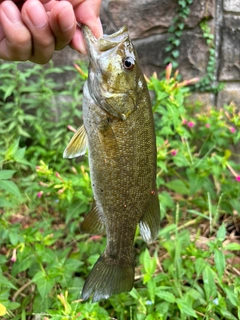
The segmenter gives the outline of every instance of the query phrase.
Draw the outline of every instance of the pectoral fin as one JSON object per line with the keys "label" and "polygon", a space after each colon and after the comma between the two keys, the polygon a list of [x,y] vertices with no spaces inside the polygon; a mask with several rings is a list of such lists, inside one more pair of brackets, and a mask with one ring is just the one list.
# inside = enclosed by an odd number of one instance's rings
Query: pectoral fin
{"label": "pectoral fin", "polygon": [[101,145],[103,151],[108,159],[111,159],[116,158],[116,157],[119,153],[118,143],[116,139],[114,131],[111,125],[110,125],[107,120],[99,129],[98,127],[98,135],[99,141]]}
{"label": "pectoral fin", "polygon": [[104,223],[100,212],[98,208],[97,207],[96,203],[94,200],[91,211],[89,212],[80,226],[80,231],[84,233],[93,234],[99,234],[103,232],[105,227],[104,228]]}
{"label": "pectoral fin", "polygon": [[75,133],[64,151],[63,156],[63,158],[73,158],[78,157],[85,154],[86,153],[87,145],[87,136],[86,131],[84,125],[82,125]]}
{"label": "pectoral fin", "polygon": [[153,241],[157,238],[160,226],[160,212],[159,201],[157,193],[153,193],[155,194],[151,194],[149,204],[146,210],[147,210],[143,217],[140,221],[139,225],[140,229],[140,233],[144,241],[148,242],[152,242]]}

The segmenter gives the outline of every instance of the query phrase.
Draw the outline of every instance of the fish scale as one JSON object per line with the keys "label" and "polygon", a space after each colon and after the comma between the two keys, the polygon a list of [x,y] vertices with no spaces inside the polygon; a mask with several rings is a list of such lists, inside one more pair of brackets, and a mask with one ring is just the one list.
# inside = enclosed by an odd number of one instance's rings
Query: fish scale
{"label": "fish scale", "polygon": [[82,298],[86,301],[91,295],[93,301],[107,298],[114,294],[131,290],[134,283],[134,239],[137,225],[140,224],[140,233],[145,241],[150,242],[156,238],[159,230],[160,222],[159,202],[156,187],[156,143],[152,111],[148,89],[135,50],[125,27],[112,35],[97,39],[93,35],[88,27],[84,26],[82,28],[90,58],[89,75],[83,90],[83,109],[84,129],[80,128],[71,140],[64,153],[64,157],[70,158],[83,154],[87,143],[91,181],[94,197],[93,207],[81,225],[81,231],[92,234],[99,233],[105,230],[107,238],[106,248],[92,269],[83,287]]}

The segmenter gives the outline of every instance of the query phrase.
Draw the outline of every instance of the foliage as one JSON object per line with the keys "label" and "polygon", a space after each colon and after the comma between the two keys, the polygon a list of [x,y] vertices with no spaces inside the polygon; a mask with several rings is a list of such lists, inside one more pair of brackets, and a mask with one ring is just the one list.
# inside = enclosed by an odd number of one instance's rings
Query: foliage
{"label": "foliage", "polygon": [[[178,0],[178,9],[177,13],[173,19],[171,24],[168,30],[168,44],[165,49],[168,55],[165,59],[164,62],[165,65],[171,63],[174,70],[179,66],[178,59],[180,52],[181,38],[183,31],[185,27],[185,22],[189,16],[191,11],[190,7],[193,1],[191,0]],[[199,26],[202,31],[203,38],[204,38],[208,47],[208,61],[206,70],[206,74],[202,77],[198,83],[191,87],[191,90],[194,90],[202,92],[211,92],[216,93],[223,88],[223,84],[220,83],[218,84],[215,83],[216,57],[214,38],[211,29],[208,25],[207,19],[203,19],[199,24]]]}
{"label": "foliage", "polygon": [[[148,86],[156,92],[156,99],[153,107],[156,114],[156,122],[158,153],[158,165],[160,169],[158,176],[158,186],[166,193],[166,188],[183,196],[180,199],[180,208],[197,210],[201,213],[209,211],[218,216],[221,212],[232,213],[235,209],[237,212],[239,208],[235,203],[239,195],[239,175],[235,172],[239,171],[239,163],[233,161],[233,156],[238,157],[231,148],[239,142],[240,138],[240,133],[238,129],[240,125],[240,119],[237,107],[232,104],[225,106],[219,110],[211,107],[198,111],[196,106],[185,107],[184,100],[189,94],[189,89],[183,86],[194,83],[196,79],[185,81],[178,83],[176,79],[170,78],[167,80],[159,80],[154,76]],[[163,202],[174,203],[170,200],[170,194],[169,192]],[[167,72],[169,73],[168,69],[172,67],[168,65]]]}
{"label": "foliage", "polygon": [[206,20],[202,20],[200,24],[200,27],[203,33],[203,38],[204,38],[209,49],[209,55],[208,62],[206,70],[206,74],[199,82],[195,84],[194,88],[195,90],[199,90],[201,92],[212,92],[216,93],[222,89],[223,88],[223,84],[221,84],[221,83],[217,85],[214,83],[215,77],[216,63],[215,58],[216,60],[216,55],[214,41],[214,36],[211,32],[211,30],[209,26],[208,25]]}
{"label": "foliage", "polygon": [[[83,302],[78,298],[84,280],[105,246],[105,237],[79,234],[78,225],[90,207],[92,199],[89,172],[86,157],[77,161],[62,159],[62,153],[71,135],[67,131],[68,125],[79,125],[82,80],[69,68],[62,70],[50,65],[46,68],[35,65],[32,69],[20,69],[19,65],[5,63],[1,65],[0,107],[1,134],[0,187],[0,315],[5,319],[97,319],[139,320],[146,319],[240,319],[239,301],[240,297],[239,267],[233,264],[240,250],[240,245],[235,236],[234,221],[239,221],[239,201],[240,169],[234,149],[240,138],[240,120],[236,105],[223,106],[220,110],[212,107],[197,110],[198,106],[187,105],[187,98],[190,94],[189,85],[195,83],[197,78],[178,83],[177,74],[171,75],[171,65],[167,66],[165,79],[158,79],[155,74],[147,83],[154,94],[153,107],[157,139],[157,160],[158,166],[157,181],[161,208],[162,228],[156,241],[148,247],[136,232],[136,279],[134,289],[129,293],[122,293],[100,303]],[[56,70],[61,75],[71,71],[72,79],[62,90],[52,77]],[[59,98],[63,95],[68,98],[67,108]],[[59,116],[55,113],[60,104],[64,105]],[[80,70],[84,79],[86,74]]]}
{"label": "foliage", "polygon": [[164,60],[164,64],[168,64],[171,63],[174,69],[178,67],[179,65],[177,61],[177,57],[178,58],[180,53],[179,48],[181,42],[181,38],[185,25],[185,21],[189,15],[190,14],[190,10],[189,6],[192,4],[193,0],[178,0],[178,5],[179,5],[177,14],[174,18],[168,30],[169,37],[168,38],[168,45],[165,49],[165,51],[170,55]]}
{"label": "foliage", "polygon": [[33,65],[27,68],[17,63],[2,63],[0,66],[0,77],[1,81],[0,90],[0,110],[1,124],[0,133],[4,138],[0,143],[0,145],[8,147],[12,140],[20,138],[20,144],[27,148],[26,155],[30,158],[32,164],[37,165],[39,158],[54,162],[56,167],[58,162],[63,163],[62,157],[57,146],[62,142],[67,144],[70,135],[66,133],[66,129],[69,124],[69,119],[74,118],[81,119],[82,114],[80,109],[81,103],[81,96],[78,92],[82,89],[83,81],[79,78],[67,82],[63,89],[60,83],[56,82],[53,76],[59,75],[60,76],[76,73],[73,67],[57,68],[50,63],[47,68],[39,65]]}

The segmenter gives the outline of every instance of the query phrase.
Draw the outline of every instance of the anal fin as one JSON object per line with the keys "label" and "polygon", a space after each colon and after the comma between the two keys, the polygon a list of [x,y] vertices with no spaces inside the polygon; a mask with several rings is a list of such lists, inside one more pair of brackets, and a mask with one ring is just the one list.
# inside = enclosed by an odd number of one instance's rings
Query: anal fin
{"label": "anal fin", "polygon": [[86,153],[87,145],[87,136],[86,132],[85,127],[83,124],[75,133],[71,139],[69,143],[64,151],[63,156],[63,158],[73,158],[78,157],[85,154]]}
{"label": "anal fin", "polygon": [[157,238],[160,227],[160,209],[158,196],[157,192],[154,192],[151,196],[148,206],[145,213],[140,221],[139,225],[140,229],[140,233],[144,241],[148,242],[148,243],[153,241]]}
{"label": "anal fin", "polygon": [[86,216],[84,220],[81,224],[80,226],[80,230],[82,233],[93,234],[93,235],[102,233],[103,232],[105,228],[103,219],[99,210],[97,207],[95,200],[94,201],[92,207],[90,211]]}

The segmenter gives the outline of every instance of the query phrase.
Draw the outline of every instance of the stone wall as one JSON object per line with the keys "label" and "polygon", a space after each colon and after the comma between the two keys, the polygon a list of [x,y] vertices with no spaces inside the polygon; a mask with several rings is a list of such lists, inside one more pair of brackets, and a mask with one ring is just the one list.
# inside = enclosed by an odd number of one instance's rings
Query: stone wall
{"label": "stone wall", "polygon": [[[215,104],[219,106],[232,101],[240,107],[240,0],[194,0],[190,7],[190,14],[185,22],[184,30],[181,37],[180,54],[178,59],[179,65],[179,70],[185,80],[194,77],[203,77],[206,73],[209,54],[208,47],[204,38],[199,23],[206,18],[215,38],[216,60],[216,68],[214,73],[215,83],[222,82],[225,84],[225,88],[217,94],[195,94],[193,99],[200,99],[206,104]],[[178,4],[176,0],[103,0],[102,5],[101,17],[105,33],[111,33],[117,30],[125,24],[128,26],[131,38],[133,39],[136,47],[145,73],[149,75],[154,71],[161,72],[165,69],[164,60],[167,56],[165,49],[167,45],[168,29],[177,13],[178,9]],[[56,53],[55,60],[61,59],[74,60],[80,57],[70,49],[65,49],[65,56],[62,52]]]}

